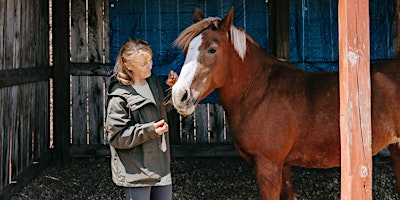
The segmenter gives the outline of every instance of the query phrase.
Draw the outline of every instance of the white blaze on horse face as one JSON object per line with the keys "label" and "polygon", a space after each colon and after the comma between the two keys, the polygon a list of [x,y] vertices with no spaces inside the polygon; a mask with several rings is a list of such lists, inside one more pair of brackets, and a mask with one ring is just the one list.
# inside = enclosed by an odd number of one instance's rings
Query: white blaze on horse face
{"label": "white blaze on horse face", "polygon": [[190,91],[190,86],[194,77],[195,73],[197,69],[197,58],[199,54],[199,50],[198,50],[202,42],[202,36],[200,35],[196,37],[190,42],[190,43],[186,58],[180,74],[177,82],[175,83],[174,88],[178,89],[183,89],[189,91]]}
{"label": "white blaze on horse face", "polygon": [[188,50],[185,61],[178,79],[172,88],[172,98],[174,106],[176,107],[178,111],[183,111],[184,107],[189,106],[191,107],[185,108],[191,111],[184,111],[189,112],[194,111],[194,105],[189,104],[181,101],[183,96],[183,95],[187,95],[187,101],[191,101],[191,97],[198,95],[198,93],[194,94],[190,94],[190,87],[195,74],[197,70],[197,59],[199,55],[199,48],[202,43],[202,35],[197,36],[190,42]]}

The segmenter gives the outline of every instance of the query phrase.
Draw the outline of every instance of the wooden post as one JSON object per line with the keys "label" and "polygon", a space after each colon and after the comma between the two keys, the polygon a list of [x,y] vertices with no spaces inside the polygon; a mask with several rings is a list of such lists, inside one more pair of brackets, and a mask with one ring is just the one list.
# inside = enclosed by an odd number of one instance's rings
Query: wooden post
{"label": "wooden post", "polygon": [[69,2],[68,0],[58,0],[53,2],[52,6],[53,20],[53,43],[54,87],[54,109],[53,120],[54,142],[56,154],[56,160],[62,164],[67,164],[70,160],[69,144],[70,132],[70,107],[69,103],[70,99],[69,54],[69,16],[68,12]]}
{"label": "wooden post", "polygon": [[269,0],[269,13],[270,41],[270,52],[279,58],[285,59],[289,60],[289,25],[289,0]]}
{"label": "wooden post", "polygon": [[339,50],[340,104],[341,167],[341,199],[344,200],[350,199],[354,200],[365,199],[372,200],[372,164],[371,141],[371,103],[370,64],[369,16],[369,0],[339,0]]}

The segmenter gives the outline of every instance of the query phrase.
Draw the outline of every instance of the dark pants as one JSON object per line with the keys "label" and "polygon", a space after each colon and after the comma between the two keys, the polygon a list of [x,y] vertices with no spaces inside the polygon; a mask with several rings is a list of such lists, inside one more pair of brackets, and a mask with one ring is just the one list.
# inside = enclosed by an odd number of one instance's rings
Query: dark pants
{"label": "dark pants", "polygon": [[172,200],[172,185],[166,185],[168,186],[139,187],[133,187],[125,188],[126,200]]}

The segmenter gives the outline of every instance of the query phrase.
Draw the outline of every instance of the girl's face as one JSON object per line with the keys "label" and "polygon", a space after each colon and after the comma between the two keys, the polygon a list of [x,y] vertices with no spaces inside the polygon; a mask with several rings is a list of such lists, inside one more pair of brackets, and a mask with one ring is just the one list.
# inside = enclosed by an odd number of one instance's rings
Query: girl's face
{"label": "girl's face", "polygon": [[130,67],[134,75],[135,79],[142,80],[147,78],[151,76],[151,71],[153,62],[152,59],[144,56],[140,56],[142,57],[138,59],[137,62]]}

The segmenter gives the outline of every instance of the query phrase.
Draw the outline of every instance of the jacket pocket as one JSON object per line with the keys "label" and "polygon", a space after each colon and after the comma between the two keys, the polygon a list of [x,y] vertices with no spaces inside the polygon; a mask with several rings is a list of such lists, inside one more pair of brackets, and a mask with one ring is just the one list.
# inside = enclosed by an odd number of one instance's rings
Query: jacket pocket
{"label": "jacket pocket", "polygon": [[160,169],[159,146],[158,142],[159,138],[155,138],[143,144],[143,161],[144,167],[154,172],[158,172],[162,171]]}

